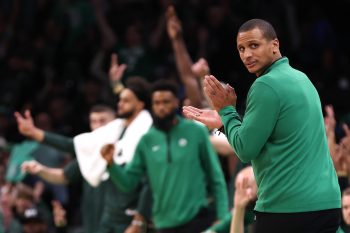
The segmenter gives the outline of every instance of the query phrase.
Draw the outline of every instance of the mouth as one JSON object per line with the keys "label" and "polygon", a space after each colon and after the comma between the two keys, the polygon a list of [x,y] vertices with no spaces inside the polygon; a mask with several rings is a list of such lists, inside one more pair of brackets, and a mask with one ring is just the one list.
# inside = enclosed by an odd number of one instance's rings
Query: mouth
{"label": "mouth", "polygon": [[244,64],[246,65],[245,66],[249,69],[253,68],[255,66],[256,62],[248,62]]}

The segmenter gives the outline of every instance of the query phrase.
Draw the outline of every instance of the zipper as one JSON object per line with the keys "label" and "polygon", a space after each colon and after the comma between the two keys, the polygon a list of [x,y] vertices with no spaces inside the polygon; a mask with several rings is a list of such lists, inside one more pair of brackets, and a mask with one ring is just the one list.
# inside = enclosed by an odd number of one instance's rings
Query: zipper
{"label": "zipper", "polygon": [[170,143],[170,136],[168,131],[166,134],[167,148],[167,162],[170,163],[172,162],[171,156]]}

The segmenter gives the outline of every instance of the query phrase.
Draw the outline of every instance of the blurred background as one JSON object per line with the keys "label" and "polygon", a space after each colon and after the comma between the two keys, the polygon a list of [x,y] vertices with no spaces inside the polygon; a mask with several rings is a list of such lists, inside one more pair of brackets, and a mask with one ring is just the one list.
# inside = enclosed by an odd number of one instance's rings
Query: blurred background
{"label": "blurred background", "polygon": [[41,118],[42,124],[50,124],[53,131],[69,136],[88,131],[88,111],[91,105],[101,102],[108,103],[115,107],[115,100],[109,86],[108,71],[111,52],[117,52],[120,62],[128,65],[122,81],[131,76],[139,75],[151,81],[159,79],[178,79],[170,42],[165,29],[164,13],[167,6],[173,4],[182,23],[186,45],[194,62],[201,57],[207,58],[212,74],[235,87],[239,97],[239,104],[243,109],[245,97],[254,77],[247,72],[241,63],[235,45],[235,35],[240,24],[250,18],[265,18],[274,25],[279,36],[282,53],[289,58],[292,65],[304,71],[310,78],[320,93],[322,104],[332,104],[339,118],[349,118],[349,75],[350,30],[346,25],[350,1],[346,0],[333,1],[269,0],[262,1],[254,0],[223,0],[219,1],[209,0],[170,1],[138,0],[0,0],[0,7],[0,146],[20,140],[12,112],[30,108],[34,116],[43,112],[47,114]]}
{"label": "blurred background", "polygon": [[[292,66],[303,71],[308,75],[320,94],[322,105],[332,104],[339,124],[336,128],[337,137],[341,138],[344,134],[340,126],[342,122],[350,123],[350,94],[349,89],[350,73],[350,29],[347,24],[350,6],[350,0],[318,1],[292,0],[180,0],[176,1],[160,0],[0,0],[0,187],[5,184],[5,175],[9,156],[14,145],[22,142],[25,138],[18,133],[17,126],[13,113],[17,111],[22,113],[27,109],[31,110],[36,125],[40,128],[71,137],[80,133],[89,131],[89,109],[96,104],[106,104],[116,108],[117,97],[113,92],[108,75],[111,54],[116,52],[120,64],[126,64],[127,68],[122,78],[122,83],[132,76],[140,76],[151,82],[160,79],[173,79],[181,85],[170,40],[166,31],[165,10],[170,4],[174,6],[182,25],[185,42],[190,55],[194,62],[203,57],[208,61],[210,72],[220,80],[231,84],[236,90],[238,97],[238,108],[240,113],[244,113],[246,95],[255,77],[247,72],[240,60],[236,47],[235,35],[240,25],[245,21],[252,18],[261,18],[270,21],[274,26],[279,37],[282,54],[288,57]],[[69,209],[77,209],[79,198],[69,200]],[[75,222],[73,214],[69,213],[69,221]],[[56,165],[63,166],[66,161],[57,161]],[[179,98],[185,98],[183,87]],[[70,190],[70,194],[76,192],[78,198],[79,190]],[[27,194],[26,188],[18,189]]]}

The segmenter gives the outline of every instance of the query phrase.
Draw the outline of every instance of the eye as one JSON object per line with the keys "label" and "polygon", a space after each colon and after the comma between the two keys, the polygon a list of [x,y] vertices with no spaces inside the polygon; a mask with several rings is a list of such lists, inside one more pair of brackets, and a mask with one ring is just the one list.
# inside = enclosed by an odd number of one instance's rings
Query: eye
{"label": "eye", "polygon": [[238,47],[238,51],[242,53],[243,51],[244,53],[244,47]]}
{"label": "eye", "polygon": [[259,47],[258,44],[254,43],[252,43],[251,45],[250,43],[250,48],[255,49]]}

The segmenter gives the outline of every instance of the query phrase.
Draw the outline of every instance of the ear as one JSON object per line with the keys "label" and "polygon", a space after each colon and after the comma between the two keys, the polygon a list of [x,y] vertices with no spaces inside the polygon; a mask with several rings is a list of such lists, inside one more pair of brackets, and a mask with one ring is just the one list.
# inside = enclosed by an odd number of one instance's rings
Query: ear
{"label": "ear", "polygon": [[273,49],[272,47],[273,51],[273,54],[277,54],[279,51],[279,41],[277,38],[273,40],[272,43]]}

